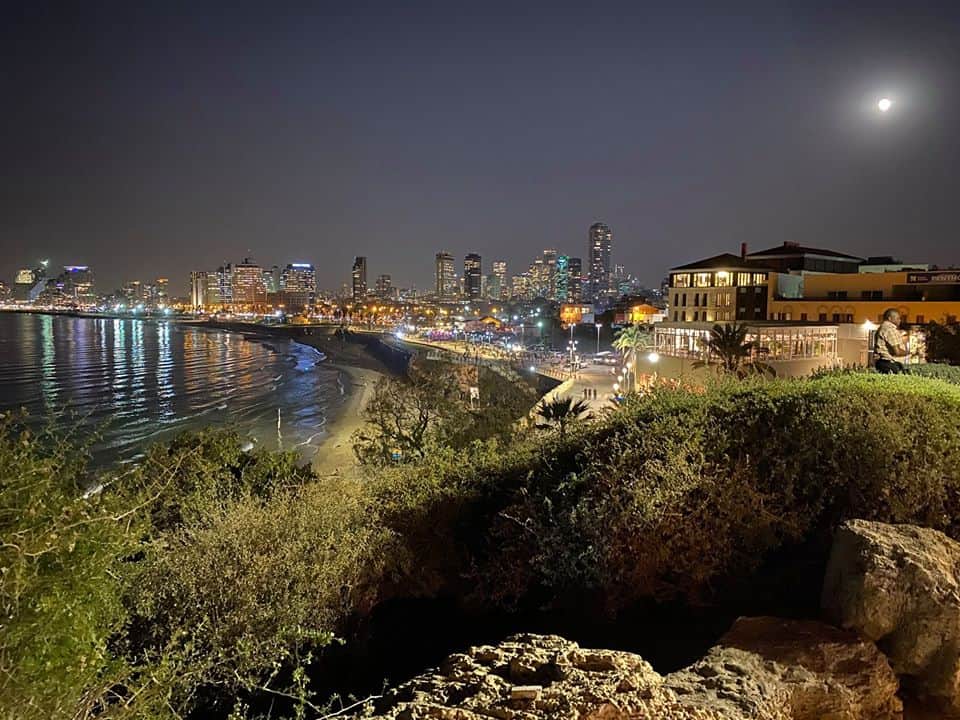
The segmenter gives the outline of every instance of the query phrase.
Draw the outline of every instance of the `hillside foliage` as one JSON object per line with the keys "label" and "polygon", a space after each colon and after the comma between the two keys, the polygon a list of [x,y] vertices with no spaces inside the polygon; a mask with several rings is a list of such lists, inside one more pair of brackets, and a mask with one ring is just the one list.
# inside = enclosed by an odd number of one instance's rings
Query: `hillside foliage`
{"label": "hillside foliage", "polygon": [[0,424],[1,599],[5,620],[0,639],[0,716],[7,718],[126,717],[148,718],[253,716],[271,706],[272,718],[323,705],[312,693],[314,660],[335,637],[350,644],[349,626],[391,598],[453,597],[476,608],[540,608],[585,601],[612,614],[651,599],[708,604],[732,588],[748,589],[762,564],[783,548],[799,543],[825,554],[831,529],[848,517],[917,523],[960,537],[960,387],[933,379],[852,374],[805,381],[721,382],[696,392],[666,388],[628,401],[593,422],[570,424],[565,433],[528,431],[507,441],[490,438],[456,449],[439,445],[425,462],[367,468],[362,483],[318,479],[292,455],[240,450],[240,439],[230,433],[201,433],[153,448],[136,468],[99,475],[87,469],[82,441],[29,434],[11,417]]}

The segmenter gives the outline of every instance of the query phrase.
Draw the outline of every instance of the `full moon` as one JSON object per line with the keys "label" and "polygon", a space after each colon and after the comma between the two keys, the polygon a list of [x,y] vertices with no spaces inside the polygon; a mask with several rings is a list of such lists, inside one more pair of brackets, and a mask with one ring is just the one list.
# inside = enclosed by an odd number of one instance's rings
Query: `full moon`
{"label": "full moon", "polygon": [[877,104],[878,109],[882,112],[887,112],[892,106],[892,101],[888,98],[881,98]]}

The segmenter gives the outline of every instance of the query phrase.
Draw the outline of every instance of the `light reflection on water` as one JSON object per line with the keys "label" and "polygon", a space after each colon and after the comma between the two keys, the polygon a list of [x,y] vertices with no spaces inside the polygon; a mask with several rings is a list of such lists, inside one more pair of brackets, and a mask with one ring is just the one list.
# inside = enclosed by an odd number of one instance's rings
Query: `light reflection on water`
{"label": "light reflection on water", "polygon": [[306,458],[315,455],[324,436],[328,416],[337,412],[343,400],[337,371],[318,363],[322,357],[316,350],[279,338],[251,338],[170,323],[125,319],[95,319],[0,313],[0,411],[24,407],[38,423],[54,413],[68,413],[62,421],[100,429],[104,438],[95,448],[95,461],[100,464],[135,458],[149,442],[165,439],[184,430],[210,426],[230,426],[271,448],[297,448]]}

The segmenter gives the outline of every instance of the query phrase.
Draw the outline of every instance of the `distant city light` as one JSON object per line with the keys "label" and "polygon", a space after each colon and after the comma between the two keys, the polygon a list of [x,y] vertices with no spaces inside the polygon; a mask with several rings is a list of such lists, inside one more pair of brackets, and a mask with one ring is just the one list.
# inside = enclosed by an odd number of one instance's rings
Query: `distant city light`
{"label": "distant city light", "polygon": [[879,100],[877,104],[878,108],[881,112],[885,113],[891,109],[893,103],[891,99],[884,97]]}

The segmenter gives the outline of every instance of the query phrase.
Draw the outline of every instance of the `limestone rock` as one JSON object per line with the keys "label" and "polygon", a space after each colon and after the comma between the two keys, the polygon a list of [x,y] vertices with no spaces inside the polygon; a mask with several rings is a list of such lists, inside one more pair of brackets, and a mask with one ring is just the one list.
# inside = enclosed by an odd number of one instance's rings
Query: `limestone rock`
{"label": "limestone rock", "polygon": [[878,644],[889,658],[895,671],[920,694],[938,702],[949,715],[960,715],[960,545],[938,531],[906,525],[891,525],[860,520],[844,523],[835,536],[823,588],[822,605],[827,617],[842,627],[852,629]]}
{"label": "limestone rock", "polygon": [[477,720],[493,718],[510,720],[892,720],[900,717],[896,678],[874,645],[823,624],[759,618],[741,619],[708,655],[693,666],[664,678],[639,656],[627,652],[582,649],[575,643],[556,636],[517,635],[496,646],[481,646],[449,657],[436,672],[422,675],[391,690],[379,704],[377,717],[394,720]]}
{"label": "limestone rock", "polygon": [[856,635],[819,622],[759,617],[739,619],[733,627],[703,659],[681,671],[667,676],[665,685],[677,693],[684,704],[709,707],[752,718],[785,717],[795,720],[893,720],[902,717],[902,704],[896,696],[898,682],[887,661],[872,643],[860,640]]}

